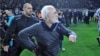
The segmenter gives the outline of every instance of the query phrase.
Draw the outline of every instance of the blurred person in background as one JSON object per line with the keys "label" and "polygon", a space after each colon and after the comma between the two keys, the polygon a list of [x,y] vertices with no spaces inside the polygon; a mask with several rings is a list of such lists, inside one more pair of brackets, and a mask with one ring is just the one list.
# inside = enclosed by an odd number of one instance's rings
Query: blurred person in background
{"label": "blurred person in background", "polygon": [[[63,10],[59,10],[58,13],[58,19],[62,24],[66,26],[65,18],[63,12]],[[65,48],[63,46],[63,41],[64,39],[63,34],[60,34],[60,38],[59,36],[60,40],[60,50],[65,51]]]}
{"label": "blurred person in background", "polygon": [[97,40],[99,44],[100,47],[100,8],[98,9],[97,10],[95,14],[94,13],[94,18],[98,20],[98,30],[99,34],[98,35]]}
{"label": "blurred person in background", "polygon": [[19,8],[15,8],[14,15],[21,15],[22,14]]}
{"label": "blurred person in background", "polygon": [[5,10],[6,15],[7,13],[8,19],[7,24],[9,27],[11,23],[15,16],[13,13],[13,9],[9,8],[10,9]]}

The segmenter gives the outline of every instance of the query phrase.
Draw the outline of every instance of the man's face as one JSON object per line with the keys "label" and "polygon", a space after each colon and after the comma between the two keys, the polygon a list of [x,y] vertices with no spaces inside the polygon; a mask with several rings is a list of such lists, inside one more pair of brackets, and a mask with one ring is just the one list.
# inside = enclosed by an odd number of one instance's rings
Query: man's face
{"label": "man's face", "polygon": [[18,13],[19,11],[18,7],[17,9],[16,7],[15,12]]}
{"label": "man's face", "polygon": [[32,15],[33,11],[32,9],[32,5],[27,5],[24,9],[25,14],[30,15],[28,16]]}
{"label": "man's face", "polygon": [[48,8],[49,13],[48,13],[47,17],[51,23],[55,23],[59,22],[58,19],[58,14],[55,8]]}

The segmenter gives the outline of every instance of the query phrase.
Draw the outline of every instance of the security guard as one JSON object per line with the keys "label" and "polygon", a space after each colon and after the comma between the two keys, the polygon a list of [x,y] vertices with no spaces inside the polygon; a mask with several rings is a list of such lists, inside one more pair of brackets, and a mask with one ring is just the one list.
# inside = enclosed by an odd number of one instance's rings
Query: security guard
{"label": "security guard", "polygon": [[[2,54],[1,56],[4,56],[5,52],[8,53],[9,56],[20,56],[20,54],[24,48],[23,47],[21,43],[19,42],[18,37],[18,32],[23,29],[32,25],[33,24],[37,23],[39,21],[34,17],[31,15],[33,14],[32,5],[29,3],[25,3],[23,6],[23,14],[15,17],[12,21],[12,22],[7,31],[4,41],[4,45],[3,49]],[[14,36],[13,37],[13,38],[10,37]],[[12,40],[14,42],[11,42]],[[10,44],[8,43],[10,42]],[[11,40],[11,41],[10,41],[10,40]]]}

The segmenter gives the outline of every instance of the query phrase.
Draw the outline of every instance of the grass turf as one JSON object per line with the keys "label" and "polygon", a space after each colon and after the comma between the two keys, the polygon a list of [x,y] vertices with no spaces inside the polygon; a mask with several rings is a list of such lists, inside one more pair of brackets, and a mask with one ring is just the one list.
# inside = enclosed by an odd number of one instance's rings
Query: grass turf
{"label": "grass turf", "polygon": [[[75,25],[71,25],[70,29],[71,29],[77,33],[78,39],[77,37],[77,41],[78,42],[74,43],[69,42],[67,37],[65,36],[63,43],[63,47],[67,50],[63,52],[61,51],[60,51],[58,56],[100,56],[100,45],[99,47],[96,39],[98,37],[97,24],[98,23],[93,23],[93,22],[89,25],[88,25],[81,23],[76,26]],[[33,53],[25,49],[21,54],[20,56],[35,56]]]}

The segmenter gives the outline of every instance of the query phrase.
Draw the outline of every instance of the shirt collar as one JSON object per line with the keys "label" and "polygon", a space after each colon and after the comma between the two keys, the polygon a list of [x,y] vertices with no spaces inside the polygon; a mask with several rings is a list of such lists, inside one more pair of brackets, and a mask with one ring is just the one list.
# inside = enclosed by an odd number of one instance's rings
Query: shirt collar
{"label": "shirt collar", "polygon": [[43,21],[42,20],[42,24],[44,28],[48,30],[53,31],[54,28],[56,27],[57,23],[52,24],[52,26],[50,27]]}

